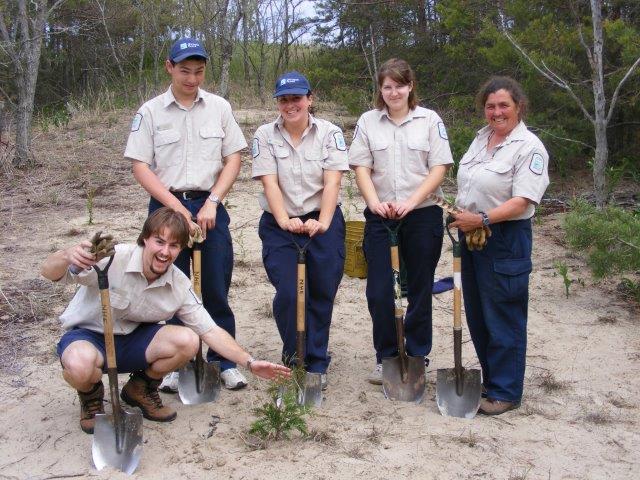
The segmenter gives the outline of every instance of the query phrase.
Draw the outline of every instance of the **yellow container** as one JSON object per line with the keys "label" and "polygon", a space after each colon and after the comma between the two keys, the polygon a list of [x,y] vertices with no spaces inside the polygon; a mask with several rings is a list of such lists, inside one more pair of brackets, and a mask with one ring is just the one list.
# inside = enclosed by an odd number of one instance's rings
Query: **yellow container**
{"label": "yellow container", "polygon": [[345,244],[346,250],[344,272],[347,276],[358,278],[366,278],[367,274],[367,265],[362,248],[364,233],[365,221],[346,221],[346,228]]}

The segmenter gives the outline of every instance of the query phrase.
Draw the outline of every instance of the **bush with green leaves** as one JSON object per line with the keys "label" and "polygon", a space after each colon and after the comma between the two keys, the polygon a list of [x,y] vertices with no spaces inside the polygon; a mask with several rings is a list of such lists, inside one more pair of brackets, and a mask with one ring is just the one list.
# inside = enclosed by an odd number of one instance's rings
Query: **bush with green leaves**
{"label": "bush with green leaves", "polygon": [[306,437],[308,433],[305,416],[310,412],[307,406],[298,404],[298,387],[305,376],[303,370],[301,376],[295,368],[290,379],[282,380],[273,383],[268,390],[270,401],[253,410],[258,418],[252,423],[249,432],[265,440],[278,440],[284,438],[289,438],[292,432],[297,431]]}
{"label": "bush with green leaves", "polygon": [[575,250],[586,254],[588,264],[597,279],[614,273],[635,272],[640,270],[640,210],[630,211],[612,206],[599,210],[587,202],[582,200],[572,201],[570,213],[565,216],[564,227],[569,245]]}

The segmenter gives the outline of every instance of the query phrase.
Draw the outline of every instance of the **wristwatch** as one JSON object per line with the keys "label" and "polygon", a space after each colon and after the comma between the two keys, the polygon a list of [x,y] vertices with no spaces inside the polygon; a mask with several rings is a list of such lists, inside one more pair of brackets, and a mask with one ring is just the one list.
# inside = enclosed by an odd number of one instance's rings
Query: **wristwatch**
{"label": "wristwatch", "polygon": [[488,216],[485,212],[481,211],[477,212],[482,216],[482,222],[483,226],[487,226],[490,224],[490,220]]}
{"label": "wristwatch", "polygon": [[248,371],[252,373],[253,373],[252,370],[251,366],[254,361],[255,363],[256,359],[254,357],[250,356],[245,365]]}
{"label": "wristwatch", "polygon": [[215,204],[217,206],[219,203],[220,205],[220,200],[219,196],[214,193],[212,193],[208,196],[208,200]]}

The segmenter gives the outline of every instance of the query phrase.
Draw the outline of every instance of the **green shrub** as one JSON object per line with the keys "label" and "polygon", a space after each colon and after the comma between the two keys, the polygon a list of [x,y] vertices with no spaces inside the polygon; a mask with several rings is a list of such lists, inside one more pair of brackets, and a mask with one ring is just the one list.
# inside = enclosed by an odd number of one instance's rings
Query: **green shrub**
{"label": "green shrub", "polygon": [[613,273],[633,272],[640,269],[640,211],[633,212],[611,206],[600,211],[585,201],[578,200],[571,203],[571,212],[565,216],[564,227],[569,245],[576,251],[586,253],[588,265],[597,279]]}

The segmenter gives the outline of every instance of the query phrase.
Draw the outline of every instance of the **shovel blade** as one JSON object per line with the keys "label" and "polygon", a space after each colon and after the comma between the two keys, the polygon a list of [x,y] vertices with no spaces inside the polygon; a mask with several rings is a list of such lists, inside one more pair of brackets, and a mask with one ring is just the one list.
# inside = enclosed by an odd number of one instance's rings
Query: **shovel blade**
{"label": "shovel blade", "polygon": [[419,403],[422,401],[425,391],[425,368],[424,357],[407,357],[407,379],[403,382],[400,356],[395,357],[383,358],[382,363],[383,385],[383,391],[386,397],[391,400]]}
{"label": "shovel blade", "polygon": [[196,368],[195,361],[192,360],[179,370],[178,394],[183,404],[189,405],[193,405],[211,402],[215,401],[221,389],[220,366],[220,362],[204,362],[201,371]]}
{"label": "shovel blade", "polygon": [[321,375],[320,373],[305,372],[304,384],[299,392],[298,404],[316,408],[321,406],[323,398],[322,392]]}
{"label": "shovel blade", "polygon": [[122,425],[118,426],[114,420],[114,416],[110,414],[97,414],[95,418],[95,424],[92,448],[92,455],[95,467],[100,470],[108,466],[129,474],[135,471],[139,463],[142,452],[142,430],[143,418],[139,409],[131,411],[122,408],[120,417]]}
{"label": "shovel blade", "polygon": [[481,372],[477,369],[462,369],[462,376],[461,391],[459,396],[456,381],[456,376],[455,369],[437,369],[436,392],[436,401],[441,414],[444,416],[450,416],[469,419],[474,418],[480,405],[481,395]]}

